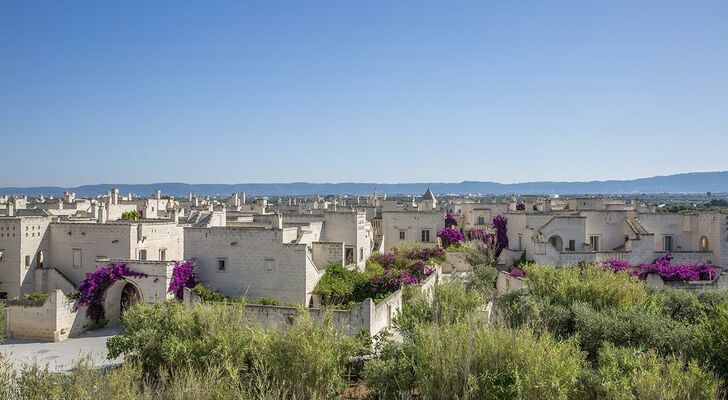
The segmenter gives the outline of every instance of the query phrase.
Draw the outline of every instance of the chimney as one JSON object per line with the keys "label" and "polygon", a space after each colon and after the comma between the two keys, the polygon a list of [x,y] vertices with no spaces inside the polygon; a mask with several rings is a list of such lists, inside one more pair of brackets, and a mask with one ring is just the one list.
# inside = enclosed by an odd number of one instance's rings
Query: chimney
{"label": "chimney", "polygon": [[161,199],[161,190],[157,190],[155,194],[155,198],[158,200]]}
{"label": "chimney", "polygon": [[283,221],[282,214],[279,213],[281,212],[276,212],[273,217],[272,225],[274,225],[272,227],[276,229],[282,229],[283,227]]}
{"label": "chimney", "polygon": [[101,223],[105,223],[107,222],[108,214],[108,209],[106,204],[100,204],[98,208],[98,222]]}
{"label": "chimney", "polygon": [[246,204],[246,193],[244,192],[242,192],[241,204]]}
{"label": "chimney", "polygon": [[8,217],[12,217],[15,216],[15,206],[14,202],[10,201],[12,202],[8,202],[7,207],[7,215]]}
{"label": "chimney", "polygon": [[114,205],[118,204],[119,190],[117,189],[113,189],[112,192],[111,204],[115,204]]}

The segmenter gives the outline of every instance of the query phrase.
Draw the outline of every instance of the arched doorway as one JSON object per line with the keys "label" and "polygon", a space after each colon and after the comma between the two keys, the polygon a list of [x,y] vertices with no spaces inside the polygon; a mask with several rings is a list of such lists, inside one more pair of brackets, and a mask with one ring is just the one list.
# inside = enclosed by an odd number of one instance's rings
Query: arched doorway
{"label": "arched doorway", "polygon": [[126,282],[122,290],[120,304],[120,316],[132,305],[141,300],[141,294],[136,286],[128,282]]}
{"label": "arched doorway", "polygon": [[106,290],[104,304],[104,309],[108,325],[112,327],[120,324],[122,313],[135,303],[143,299],[140,289],[133,282],[125,280],[119,280]]}
{"label": "arched doorway", "polygon": [[561,237],[557,235],[553,235],[548,239],[549,243],[555,247],[559,252],[563,251],[563,241]]}

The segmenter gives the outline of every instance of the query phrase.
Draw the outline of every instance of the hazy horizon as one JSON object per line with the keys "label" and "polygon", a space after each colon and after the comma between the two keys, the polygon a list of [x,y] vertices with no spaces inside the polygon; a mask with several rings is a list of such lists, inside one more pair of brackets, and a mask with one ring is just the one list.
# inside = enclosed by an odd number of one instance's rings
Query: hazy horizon
{"label": "hazy horizon", "polygon": [[479,1],[248,3],[233,1],[182,3],[172,1],[107,3],[0,0],[0,145],[3,150],[0,187],[58,185],[71,187],[98,182],[440,182],[487,181],[500,183],[629,179],[693,171],[728,171],[728,112],[728,2],[634,1],[621,0],[604,3],[568,1],[555,5],[541,2],[493,3]]}

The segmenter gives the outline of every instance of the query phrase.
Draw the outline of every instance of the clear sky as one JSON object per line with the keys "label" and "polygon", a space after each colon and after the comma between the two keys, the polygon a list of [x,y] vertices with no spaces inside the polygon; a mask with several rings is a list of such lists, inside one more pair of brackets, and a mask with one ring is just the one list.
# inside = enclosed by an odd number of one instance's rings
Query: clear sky
{"label": "clear sky", "polygon": [[222,183],[311,181],[403,182],[481,180],[506,182],[632,178],[680,172],[728,170],[728,1],[439,1],[140,1],[34,1],[0,0],[0,186],[17,186],[163,182]]}

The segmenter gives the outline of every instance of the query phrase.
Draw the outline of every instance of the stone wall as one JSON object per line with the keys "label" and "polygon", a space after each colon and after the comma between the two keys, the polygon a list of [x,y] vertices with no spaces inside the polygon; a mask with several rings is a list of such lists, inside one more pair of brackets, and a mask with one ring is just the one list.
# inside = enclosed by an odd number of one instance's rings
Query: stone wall
{"label": "stone wall", "polygon": [[496,291],[497,295],[500,295],[507,292],[507,291],[520,289],[526,286],[526,280],[522,278],[516,277],[508,273],[503,271],[499,271],[498,274],[496,284]]}
{"label": "stone wall", "polygon": [[85,308],[75,311],[73,309],[73,302],[60,290],[52,290],[46,302],[15,301],[8,302],[6,310],[6,333],[9,338],[26,339],[57,342],[62,341],[73,335],[81,332],[89,321],[85,317]]}
{"label": "stone wall", "polygon": [[[392,326],[392,321],[401,311],[403,302],[402,297],[402,291],[399,290],[376,304],[370,299],[354,304],[350,310],[329,310],[321,308],[311,308],[307,309],[314,321],[319,322],[323,321],[329,311],[330,312],[334,328],[347,335],[353,336],[363,329],[368,330],[372,336]],[[284,329],[293,322],[299,311],[298,307],[260,305],[256,304],[246,304],[246,318],[252,323],[256,323],[268,329]],[[201,303],[201,299],[192,293],[190,289],[185,289],[183,302],[190,306]]]}

